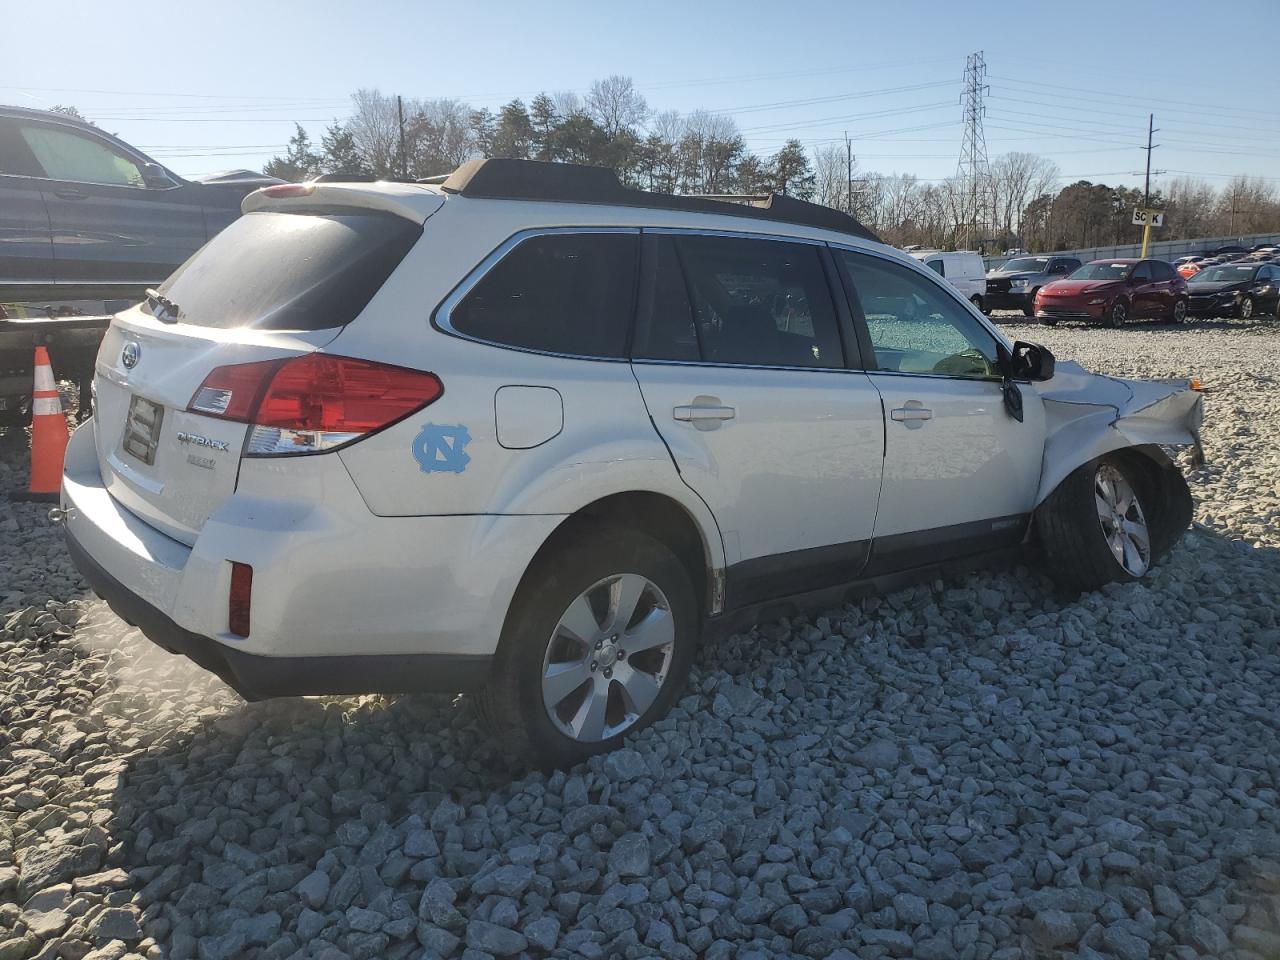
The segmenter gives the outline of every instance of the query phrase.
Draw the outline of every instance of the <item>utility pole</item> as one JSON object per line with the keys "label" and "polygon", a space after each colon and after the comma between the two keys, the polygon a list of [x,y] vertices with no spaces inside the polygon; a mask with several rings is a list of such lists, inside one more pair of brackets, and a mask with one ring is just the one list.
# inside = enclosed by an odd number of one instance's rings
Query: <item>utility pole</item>
{"label": "utility pole", "polygon": [[847,196],[846,200],[847,212],[851,217],[853,214],[853,187],[852,168],[853,158],[851,145],[851,141],[846,130],[845,137],[847,160]]}
{"label": "utility pole", "polygon": [[403,103],[401,95],[397,95],[397,104],[399,135],[399,142],[400,164],[401,179],[407,180],[407,158],[405,146],[405,133]]}
{"label": "utility pole", "polygon": [[985,192],[985,185],[990,176],[983,127],[985,109],[983,98],[991,90],[985,82],[986,66],[983,52],[978,52],[967,57],[961,101],[963,106],[964,136],[956,173],[968,195],[967,223],[958,224],[964,232],[962,247],[969,248],[978,235],[980,191]]}
{"label": "utility pole", "polygon": [[1232,208],[1230,221],[1229,234],[1234,236],[1237,212],[1239,192],[1233,186],[1232,201]]}
{"label": "utility pole", "polygon": [[1141,257],[1146,258],[1148,251],[1151,228],[1150,194],[1151,160],[1152,151],[1158,146],[1152,143],[1153,135],[1156,130],[1154,126],[1154,113],[1149,115],[1148,141],[1146,148],[1146,168],[1143,205],[1145,225],[1144,223]]}

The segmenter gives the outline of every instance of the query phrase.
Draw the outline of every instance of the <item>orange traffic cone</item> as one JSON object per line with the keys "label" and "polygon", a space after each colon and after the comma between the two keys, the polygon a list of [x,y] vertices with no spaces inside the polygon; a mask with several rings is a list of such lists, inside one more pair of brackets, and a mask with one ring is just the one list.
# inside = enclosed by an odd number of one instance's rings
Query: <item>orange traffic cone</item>
{"label": "orange traffic cone", "polygon": [[31,471],[27,499],[57,499],[60,491],[64,457],[69,438],[66,420],[46,347],[38,345],[35,349],[32,415]]}

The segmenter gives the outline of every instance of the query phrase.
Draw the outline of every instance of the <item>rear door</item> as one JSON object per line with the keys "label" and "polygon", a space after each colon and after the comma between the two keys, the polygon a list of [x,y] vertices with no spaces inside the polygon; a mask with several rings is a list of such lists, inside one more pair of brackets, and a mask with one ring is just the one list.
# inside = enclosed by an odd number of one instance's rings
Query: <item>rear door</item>
{"label": "rear door", "polygon": [[21,137],[14,121],[0,117],[0,286],[11,290],[4,299],[20,299],[23,289],[36,289],[52,279],[52,244],[49,220],[40,187],[42,171]]}
{"label": "rear door", "polygon": [[1159,287],[1155,280],[1150,261],[1143,261],[1135,265],[1129,276],[1130,288],[1130,315],[1132,319],[1148,318],[1159,314],[1161,301]]}
{"label": "rear door", "polygon": [[818,244],[748,236],[646,231],[639,316],[632,354],[634,371],[653,423],[667,445],[683,479],[709,506],[722,532],[728,563],[726,605],[732,607],[836,584],[857,578],[867,557],[879,493],[883,452],[883,417],[879,396],[863,371],[846,368],[842,342],[842,305],[831,295],[828,252]]}
{"label": "rear door", "polygon": [[101,137],[64,125],[23,119],[15,121],[22,144],[33,154],[44,172],[42,191],[51,226],[55,272],[59,281],[81,285],[157,285],[204,243],[207,234],[196,188],[175,184],[163,189],[146,187],[142,162]]}
{"label": "rear door", "polygon": [[[234,490],[247,426],[186,410],[208,374],[218,367],[307,353],[331,341],[364,308],[421,233],[421,223],[370,210],[332,209],[323,213],[259,212],[240,218],[164,283],[159,291],[171,308],[143,305],[116,316],[105,336],[96,361],[95,437],[102,476],[112,496],[137,515],[181,542],[193,543],[205,521]],[[228,391],[223,407],[238,399]]]}
{"label": "rear door", "polygon": [[869,377],[882,396],[886,412],[884,474],[868,575],[904,569],[1019,542],[1024,533],[1039,483],[1045,433],[1044,409],[1035,390],[1022,389],[1024,420],[1018,423],[1005,409],[997,360],[997,338],[952,292],[923,273],[888,258],[858,251],[836,251],[867,346]]}

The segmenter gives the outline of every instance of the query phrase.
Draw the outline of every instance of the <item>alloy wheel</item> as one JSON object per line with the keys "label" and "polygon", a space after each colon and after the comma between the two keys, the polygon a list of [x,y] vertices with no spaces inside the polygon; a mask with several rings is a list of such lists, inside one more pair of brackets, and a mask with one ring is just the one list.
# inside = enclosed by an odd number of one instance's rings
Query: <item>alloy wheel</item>
{"label": "alloy wheel", "polygon": [[1115,466],[1105,463],[1098,468],[1095,477],[1095,501],[1098,518],[1105,541],[1114,558],[1127,573],[1135,578],[1143,576],[1150,569],[1151,559],[1150,536],[1143,509],[1131,484]]}
{"label": "alloy wheel", "polygon": [[598,742],[618,735],[636,723],[656,700],[670,672],[676,638],[676,622],[666,598],[657,585],[640,574],[618,574],[601,579],[581,593],[562,614],[548,642],[544,657],[541,684],[543,704],[551,723],[564,735],[579,742]]}
{"label": "alloy wheel", "polygon": [[1185,300],[1177,300],[1174,305],[1172,317],[1174,323],[1181,323],[1185,321],[1187,310],[1187,305]]}
{"label": "alloy wheel", "polygon": [[1248,320],[1252,318],[1254,311],[1254,303],[1252,299],[1248,297],[1244,297],[1241,301],[1239,309],[1240,318],[1244,320]]}
{"label": "alloy wheel", "polygon": [[1127,306],[1122,302],[1116,302],[1111,309],[1110,316],[1111,326],[1116,327],[1123,325],[1127,318]]}

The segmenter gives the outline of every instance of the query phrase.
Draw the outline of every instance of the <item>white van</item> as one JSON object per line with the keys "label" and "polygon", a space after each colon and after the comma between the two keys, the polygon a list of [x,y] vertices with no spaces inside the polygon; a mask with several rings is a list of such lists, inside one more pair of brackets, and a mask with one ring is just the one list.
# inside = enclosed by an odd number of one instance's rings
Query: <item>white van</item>
{"label": "white van", "polygon": [[938,251],[918,250],[910,251],[910,255],[920,260],[928,267],[944,277],[981,311],[984,307],[987,286],[984,261],[978,253],[971,251],[942,252]]}

